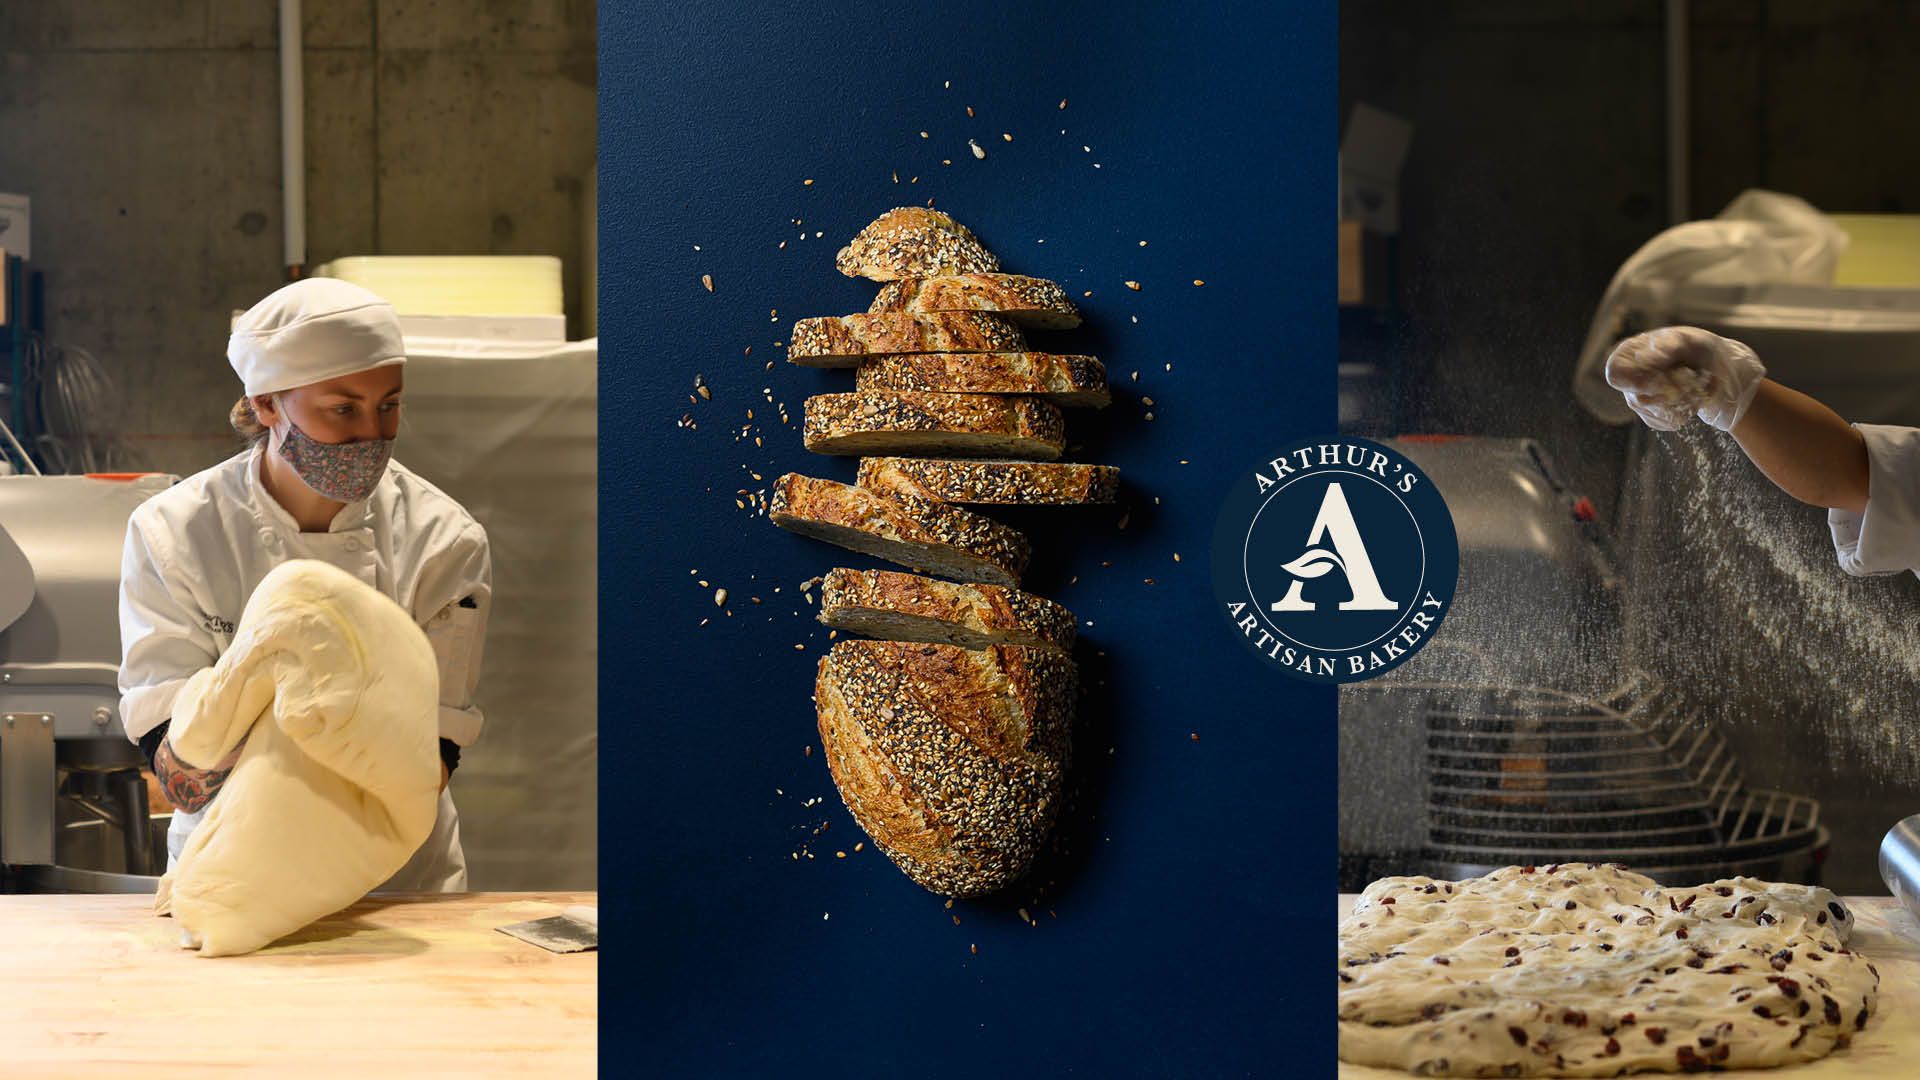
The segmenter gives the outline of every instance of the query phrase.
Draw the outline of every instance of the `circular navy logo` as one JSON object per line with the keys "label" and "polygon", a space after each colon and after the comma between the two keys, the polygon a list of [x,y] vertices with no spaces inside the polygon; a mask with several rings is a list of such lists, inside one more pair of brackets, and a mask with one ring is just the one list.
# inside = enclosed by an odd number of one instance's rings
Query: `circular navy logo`
{"label": "circular navy logo", "polygon": [[1223,508],[1214,543],[1212,572],[1219,609],[1234,633],[1269,661],[1295,677],[1323,683],[1346,683],[1374,677],[1402,664],[1431,638],[1451,605],[1458,574],[1458,543],[1453,521],[1437,489],[1413,463],[1393,448],[1365,439],[1346,437],[1299,444],[1249,471],[1236,483]]}

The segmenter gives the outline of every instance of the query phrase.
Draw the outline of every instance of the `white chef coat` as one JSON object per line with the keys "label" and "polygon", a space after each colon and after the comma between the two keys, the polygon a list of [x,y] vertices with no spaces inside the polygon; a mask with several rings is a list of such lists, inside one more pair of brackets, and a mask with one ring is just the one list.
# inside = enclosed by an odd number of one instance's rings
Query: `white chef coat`
{"label": "white chef coat", "polygon": [[[263,447],[254,446],[153,496],[132,512],[123,555],[119,611],[123,653],[119,676],[120,710],[127,736],[134,741],[170,718],[173,701],[191,674],[214,663],[231,643],[236,624],[256,586],[278,564],[297,557],[320,560],[344,570],[398,602],[423,627],[437,657],[440,677],[439,735],[463,747],[477,739],[484,718],[473,702],[491,599],[490,551],[484,530],[460,504],[394,460],[370,497],[343,506],[325,533],[302,532],[293,517],[266,491],[261,479]],[[465,891],[467,878],[451,791],[442,791],[434,831],[408,864],[380,888],[389,890]],[[170,870],[203,813],[175,812],[168,836]]]}
{"label": "white chef coat", "polygon": [[1908,570],[1920,575],[1920,429],[1887,425],[1855,424],[1865,443],[1869,461],[1869,500],[1863,514],[1830,508],[1828,521],[1839,564],[1851,575],[1889,574]]}

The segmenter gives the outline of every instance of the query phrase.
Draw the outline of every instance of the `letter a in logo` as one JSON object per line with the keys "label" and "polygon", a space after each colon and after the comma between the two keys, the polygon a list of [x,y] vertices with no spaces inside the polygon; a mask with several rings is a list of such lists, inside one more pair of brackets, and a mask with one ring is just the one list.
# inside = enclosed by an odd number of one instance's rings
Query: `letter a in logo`
{"label": "letter a in logo", "polygon": [[[1295,578],[1283,599],[1270,605],[1271,610],[1281,612],[1303,612],[1316,610],[1316,606],[1302,600],[1304,579],[1320,577],[1337,566],[1346,576],[1353,597],[1337,605],[1341,611],[1394,611],[1400,606],[1384,595],[1340,484],[1335,482],[1329,485],[1307,540],[1308,551],[1282,568]],[[1323,542],[1323,538],[1330,539],[1333,551],[1315,545]]]}

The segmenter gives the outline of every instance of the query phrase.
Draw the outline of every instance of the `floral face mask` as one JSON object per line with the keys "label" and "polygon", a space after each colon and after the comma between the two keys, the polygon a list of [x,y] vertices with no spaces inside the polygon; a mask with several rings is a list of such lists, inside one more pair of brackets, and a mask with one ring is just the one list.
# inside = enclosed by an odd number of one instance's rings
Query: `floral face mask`
{"label": "floral face mask", "polygon": [[287,431],[277,451],[309,487],[326,498],[343,503],[358,501],[369,496],[378,484],[392,456],[393,439],[385,439],[331,444],[318,442],[300,430],[288,417]]}

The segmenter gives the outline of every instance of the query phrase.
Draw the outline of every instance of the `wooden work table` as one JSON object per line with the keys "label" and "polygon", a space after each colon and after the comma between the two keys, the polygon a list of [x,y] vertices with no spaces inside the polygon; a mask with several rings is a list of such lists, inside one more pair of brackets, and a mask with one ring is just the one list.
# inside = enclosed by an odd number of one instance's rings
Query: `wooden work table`
{"label": "wooden work table", "polygon": [[149,895],[4,895],[0,901],[0,1074],[9,1077],[158,1076],[256,1071],[278,1077],[593,1076],[597,1057],[597,952],[557,955],[494,930],[497,926],[558,914],[567,904],[596,904],[596,893],[402,894],[369,898],[255,954],[209,959],[179,947],[174,920],[154,916]]}
{"label": "wooden work table", "polygon": [[[1848,945],[1872,960],[1881,976],[1875,1013],[1864,1030],[1854,1035],[1850,1046],[1815,1062],[1769,1070],[1732,1070],[1719,1075],[1791,1080],[1907,1080],[1920,1074],[1920,923],[1891,897],[1855,897],[1842,898],[1857,920]],[[1339,1080],[1393,1080],[1410,1075],[1402,1071],[1343,1063],[1339,1067]],[[1341,894],[1339,912],[1342,919],[1353,909],[1357,895]]]}

